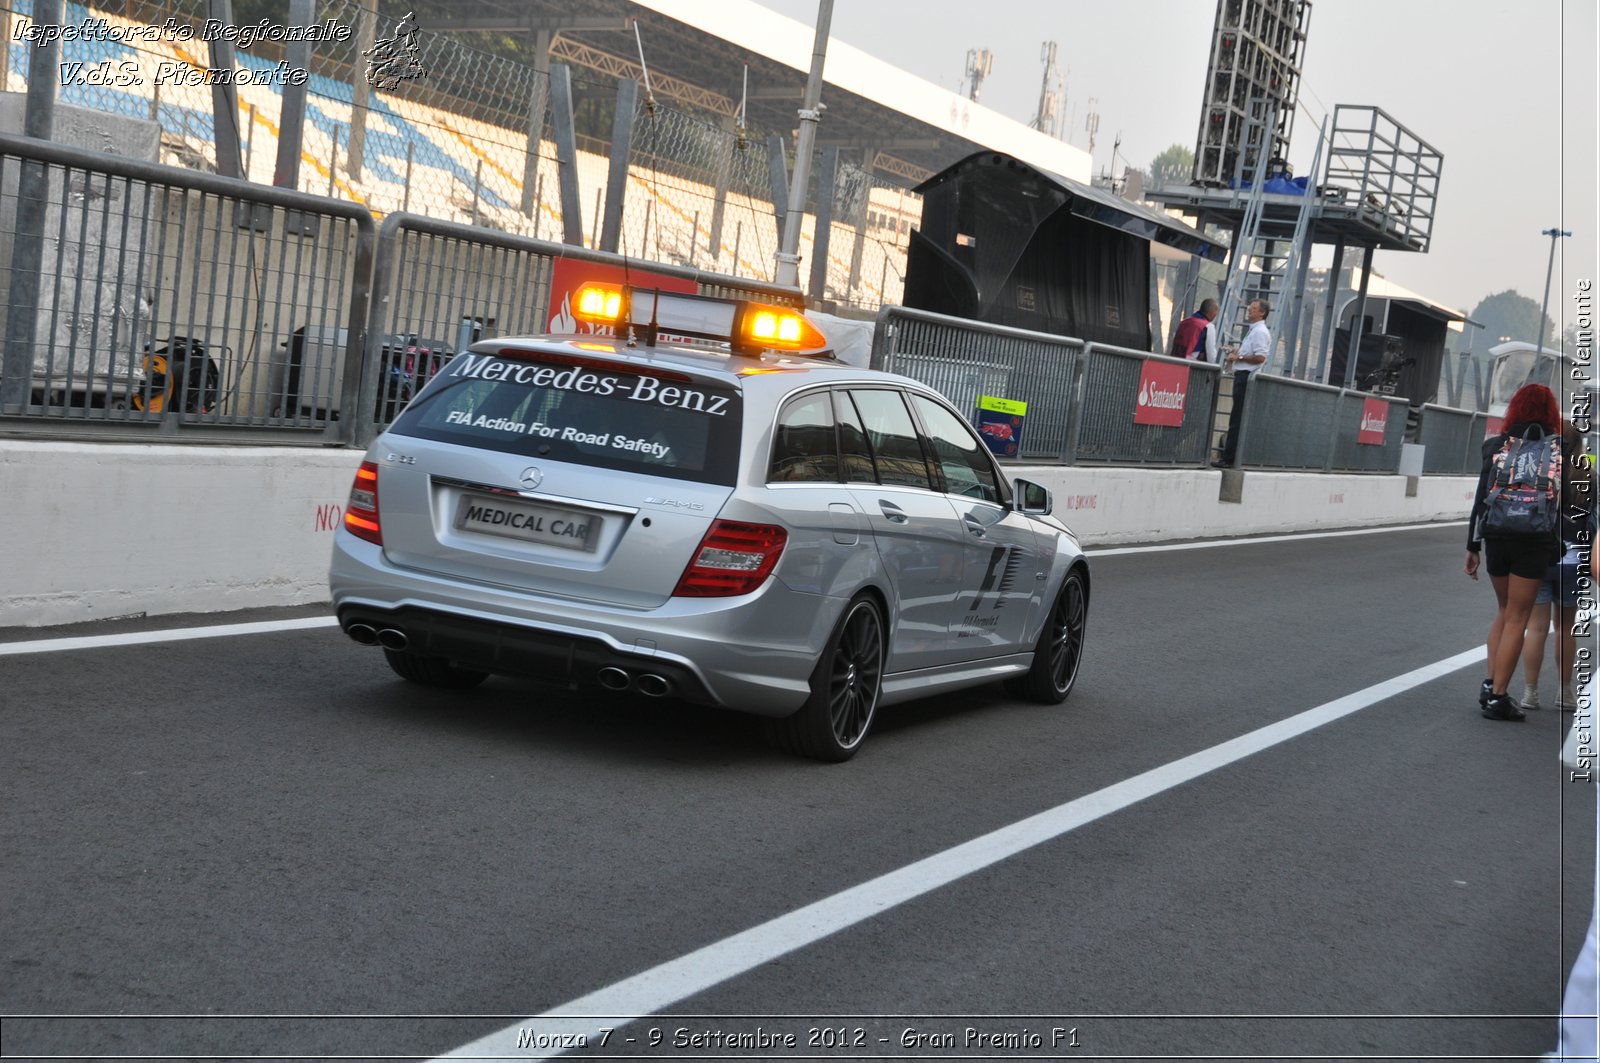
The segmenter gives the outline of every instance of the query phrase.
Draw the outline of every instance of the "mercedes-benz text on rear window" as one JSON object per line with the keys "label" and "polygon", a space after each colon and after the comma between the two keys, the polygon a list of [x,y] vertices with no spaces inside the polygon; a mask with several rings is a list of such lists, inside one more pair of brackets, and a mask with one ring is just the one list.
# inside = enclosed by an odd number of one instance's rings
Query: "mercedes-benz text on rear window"
{"label": "mercedes-benz text on rear window", "polygon": [[558,354],[520,352],[514,357],[467,353],[457,356],[390,429],[395,433],[526,456],[731,486],[737,466],[742,412],[739,392],[721,383],[655,367],[638,367]]}

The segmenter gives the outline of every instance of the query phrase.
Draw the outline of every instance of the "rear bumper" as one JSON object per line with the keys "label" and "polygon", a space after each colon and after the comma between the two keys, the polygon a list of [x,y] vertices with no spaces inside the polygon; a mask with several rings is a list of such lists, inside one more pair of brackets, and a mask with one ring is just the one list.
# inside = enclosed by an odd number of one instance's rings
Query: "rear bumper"
{"label": "rear bumper", "polygon": [[[669,695],[700,704],[714,705],[718,703],[694,671],[674,661],[615,651],[602,640],[472,618],[414,606],[391,609],[351,603],[337,610],[340,627],[348,633],[352,626],[364,624],[378,631],[397,630],[405,634],[408,650],[445,659],[470,670],[527,676],[576,687],[593,687],[640,692],[639,681],[648,675],[666,679]],[[626,673],[625,686],[602,683],[599,673],[611,667]]]}
{"label": "rear bumper", "polygon": [[846,601],[838,598],[794,591],[773,577],[759,592],[739,598],[673,599],[658,609],[641,610],[539,596],[493,585],[455,579],[392,565],[379,547],[338,530],[329,578],[334,608],[343,630],[355,623],[404,631],[409,650],[444,657],[467,669],[530,676],[576,685],[600,685],[599,671],[612,666],[628,673],[633,687],[645,675],[667,678],[674,696],[713,706],[770,717],[787,716],[810,696],[810,675]]}

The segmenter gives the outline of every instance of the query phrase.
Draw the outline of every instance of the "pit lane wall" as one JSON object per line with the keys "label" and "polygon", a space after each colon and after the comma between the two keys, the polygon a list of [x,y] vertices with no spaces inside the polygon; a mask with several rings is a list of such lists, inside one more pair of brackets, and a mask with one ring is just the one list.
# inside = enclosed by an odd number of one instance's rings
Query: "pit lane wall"
{"label": "pit lane wall", "polygon": [[[361,453],[346,449],[92,444],[10,440],[0,442],[0,536],[10,555],[0,569],[0,627],[57,625],[137,614],[152,615],[319,603],[327,600],[326,574],[331,546]],[[1465,519],[1474,479],[1450,476],[1422,477],[1412,498],[1404,476],[1245,472],[1240,502],[1219,501],[1222,474],[1218,471],[1056,466],[1008,466],[1008,473],[1044,483],[1054,493],[1055,513],[1090,546]]]}

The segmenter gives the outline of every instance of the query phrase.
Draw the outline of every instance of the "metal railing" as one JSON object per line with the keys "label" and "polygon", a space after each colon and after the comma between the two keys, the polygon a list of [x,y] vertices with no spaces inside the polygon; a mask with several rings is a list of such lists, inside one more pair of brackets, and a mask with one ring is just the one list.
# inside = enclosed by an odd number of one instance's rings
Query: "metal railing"
{"label": "metal railing", "polygon": [[[1240,467],[1335,472],[1397,472],[1405,431],[1408,406],[1403,398],[1375,395],[1259,373],[1248,384],[1238,446]],[[1383,415],[1381,441],[1367,442],[1362,439],[1363,414],[1369,402],[1381,403]]]}
{"label": "metal railing", "polygon": [[1483,463],[1482,446],[1487,433],[1488,414],[1438,405],[1423,405],[1419,440],[1425,447],[1424,474],[1477,474]]}
{"label": "metal railing", "polygon": [[[1028,403],[1021,443],[1015,459],[1071,463],[1126,463],[1199,466],[1207,458],[1207,431],[1215,401],[1219,370],[1209,365],[899,307],[884,307],[877,316],[871,367],[905,375],[928,384],[969,415],[976,410],[979,397],[985,395]],[[1136,409],[1145,365],[1152,362],[1186,366],[1189,371],[1181,425],[1171,426],[1138,423]]]}
{"label": "metal railing", "polygon": [[566,279],[558,275],[564,262],[594,266],[619,280],[628,275],[640,286],[664,279],[685,282],[701,295],[744,298],[795,306],[804,304],[800,290],[663,263],[643,263],[612,254],[403,213],[388,215],[379,229],[369,317],[365,325],[365,348],[357,442],[368,442],[449,357],[478,339],[509,335],[534,335],[552,331],[575,331],[576,321],[559,322],[565,311],[558,297],[566,288]]}
{"label": "metal railing", "polygon": [[[1091,343],[1083,355],[1082,401],[1070,456],[1074,463],[1177,465],[1204,465],[1209,455],[1209,432],[1220,379],[1220,368],[1215,365]],[[1172,426],[1139,422],[1137,408],[1145,367],[1152,363],[1182,366],[1188,369],[1181,424]]]}
{"label": "metal railing", "polygon": [[[0,369],[0,434],[110,439],[365,445],[446,360],[479,338],[560,330],[560,296],[575,278],[601,275],[680,283],[688,291],[802,305],[800,290],[404,213],[391,214],[379,229],[364,208],[308,194],[11,136],[0,136],[0,328],[8,338]],[[1197,466],[1205,461],[1221,376],[1215,366],[887,305],[876,317],[871,364],[927,382],[971,416],[984,395],[1028,403],[1017,461]],[[1245,467],[1393,473],[1397,468],[1407,411],[1404,401],[1261,374],[1248,394],[1239,452]],[[1473,473],[1483,417],[1430,405],[1419,426],[1427,473]],[[1160,425],[1136,416],[1139,392],[1164,364],[1186,369],[1180,424]],[[1380,443],[1361,441],[1362,414],[1375,401],[1385,416]]]}
{"label": "metal railing", "polygon": [[982,395],[1027,402],[1028,408],[1017,460],[1065,461],[1071,449],[1070,418],[1075,403],[1077,367],[1085,345],[1079,340],[988,324],[896,306],[884,306],[876,317],[871,368],[898,373],[928,384],[970,417]]}
{"label": "metal railing", "polygon": [[346,442],[349,427],[339,425],[339,397],[358,379],[361,347],[358,332],[312,349],[294,338],[308,330],[335,336],[348,320],[364,320],[377,230],[367,210],[304,193],[91,152],[25,137],[0,135],[0,316],[7,345],[0,366],[0,428],[9,433],[99,434],[99,438],[148,439],[210,431],[228,442]]}

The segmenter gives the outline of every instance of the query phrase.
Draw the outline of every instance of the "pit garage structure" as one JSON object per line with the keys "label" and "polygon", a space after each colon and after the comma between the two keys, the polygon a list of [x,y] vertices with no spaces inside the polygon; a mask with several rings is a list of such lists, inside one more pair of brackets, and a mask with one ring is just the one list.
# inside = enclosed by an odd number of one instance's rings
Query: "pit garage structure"
{"label": "pit garage structure", "polygon": [[923,225],[912,233],[906,276],[905,305],[943,314],[1145,351],[1151,349],[1151,249],[1158,245],[1201,259],[1220,261],[1227,255],[1223,245],[1168,215],[999,153],[982,151],[966,157],[913,189],[923,196]]}

